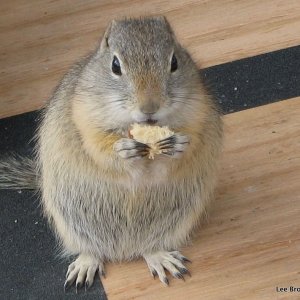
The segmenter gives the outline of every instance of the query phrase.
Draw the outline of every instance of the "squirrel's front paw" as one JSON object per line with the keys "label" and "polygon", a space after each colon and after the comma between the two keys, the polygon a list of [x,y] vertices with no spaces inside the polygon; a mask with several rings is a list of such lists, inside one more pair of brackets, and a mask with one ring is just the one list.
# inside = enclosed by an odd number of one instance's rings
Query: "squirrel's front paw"
{"label": "squirrel's front paw", "polygon": [[162,152],[162,154],[176,158],[179,158],[186,149],[190,142],[190,138],[189,137],[185,135],[180,133],[175,134],[156,143],[156,144]]}
{"label": "squirrel's front paw", "polygon": [[123,138],[115,142],[115,143],[113,147],[119,156],[125,159],[129,159],[140,158],[147,156],[149,152],[150,147],[148,145],[135,141],[137,140],[127,138]]}

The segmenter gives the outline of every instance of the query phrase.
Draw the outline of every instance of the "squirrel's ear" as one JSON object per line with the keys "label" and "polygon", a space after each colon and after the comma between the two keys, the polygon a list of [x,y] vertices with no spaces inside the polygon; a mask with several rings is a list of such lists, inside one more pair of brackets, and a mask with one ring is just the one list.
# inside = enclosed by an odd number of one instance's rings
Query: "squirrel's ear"
{"label": "squirrel's ear", "polygon": [[111,31],[113,27],[114,25],[115,27],[116,21],[114,20],[112,20],[107,27],[101,41],[100,48],[101,50],[109,47],[109,39]]}
{"label": "squirrel's ear", "polygon": [[164,23],[168,23],[168,22],[166,17],[162,15],[160,15],[153,17],[153,18],[159,21]]}
{"label": "squirrel's ear", "polygon": [[165,24],[165,25],[167,29],[171,34],[171,35],[175,37],[174,31],[173,30],[169,22],[165,16],[161,15],[162,16],[156,16],[155,19],[164,24]]}
{"label": "squirrel's ear", "polygon": [[168,27],[170,27],[170,25],[166,17],[162,15],[156,15],[158,16],[153,16],[152,19],[156,22],[166,25]]}

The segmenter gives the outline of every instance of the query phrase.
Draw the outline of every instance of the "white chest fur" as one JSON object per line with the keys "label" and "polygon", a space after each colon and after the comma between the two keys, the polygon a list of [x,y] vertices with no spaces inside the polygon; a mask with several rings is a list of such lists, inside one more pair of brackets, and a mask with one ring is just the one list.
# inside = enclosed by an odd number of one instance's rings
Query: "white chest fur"
{"label": "white chest fur", "polygon": [[124,183],[128,188],[132,188],[132,186],[144,186],[164,184],[170,180],[170,158],[166,157],[160,157],[156,156],[154,160],[150,160],[142,159],[133,161],[130,165],[128,169],[131,178]]}

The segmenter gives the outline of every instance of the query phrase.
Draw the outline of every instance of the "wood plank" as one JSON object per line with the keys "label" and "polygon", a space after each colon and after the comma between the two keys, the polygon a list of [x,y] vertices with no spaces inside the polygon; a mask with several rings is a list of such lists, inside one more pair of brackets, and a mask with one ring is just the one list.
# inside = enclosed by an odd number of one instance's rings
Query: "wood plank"
{"label": "wood plank", "polygon": [[152,279],[143,261],[107,266],[107,277],[102,281],[109,299],[223,299],[300,299],[300,293],[277,293],[276,287],[300,286],[300,237],[300,183],[300,127],[299,123],[300,107],[300,97],[236,113],[225,116],[225,142],[217,196],[210,220],[197,234],[192,245],[183,249],[182,253],[192,260],[189,268],[192,274],[192,278],[186,278],[186,283],[176,279],[170,279],[170,287],[165,287],[157,280]]}
{"label": "wood plank", "polygon": [[281,0],[200,0],[159,1],[125,0],[115,1],[101,0],[48,1],[29,0],[13,0],[9,1],[1,1],[0,38],[0,118],[37,109],[43,105],[60,78],[65,73],[69,66],[97,45],[100,36],[108,22],[113,18],[119,18],[123,16],[138,16],[148,14],[163,14],[168,17],[182,43],[188,48],[199,65],[206,67],[291,46],[300,44],[300,36],[298,30],[300,26],[300,2],[296,0],[285,1]]}

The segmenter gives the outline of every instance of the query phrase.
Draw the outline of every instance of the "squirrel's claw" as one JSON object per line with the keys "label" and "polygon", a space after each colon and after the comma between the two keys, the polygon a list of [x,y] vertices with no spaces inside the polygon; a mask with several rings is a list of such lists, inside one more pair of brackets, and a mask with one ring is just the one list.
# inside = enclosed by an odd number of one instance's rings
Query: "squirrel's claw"
{"label": "squirrel's claw", "polygon": [[73,282],[66,280],[64,286],[64,291],[66,292],[72,284]]}
{"label": "squirrel's claw", "polygon": [[113,147],[113,148],[121,158],[127,159],[140,158],[149,155],[149,151],[150,147],[147,145],[139,142],[133,139],[126,138],[122,138],[116,142],[115,143]]}
{"label": "squirrel's claw", "polygon": [[174,158],[179,158],[184,151],[185,151],[187,147],[190,142],[190,140],[188,136],[178,133],[175,134],[156,143],[156,144],[162,152],[162,154],[169,156],[176,157]]}
{"label": "squirrel's claw", "polygon": [[174,257],[178,259],[182,262],[185,262],[192,263],[192,261],[188,259],[188,258],[184,256],[178,251],[173,251],[169,253]]}

